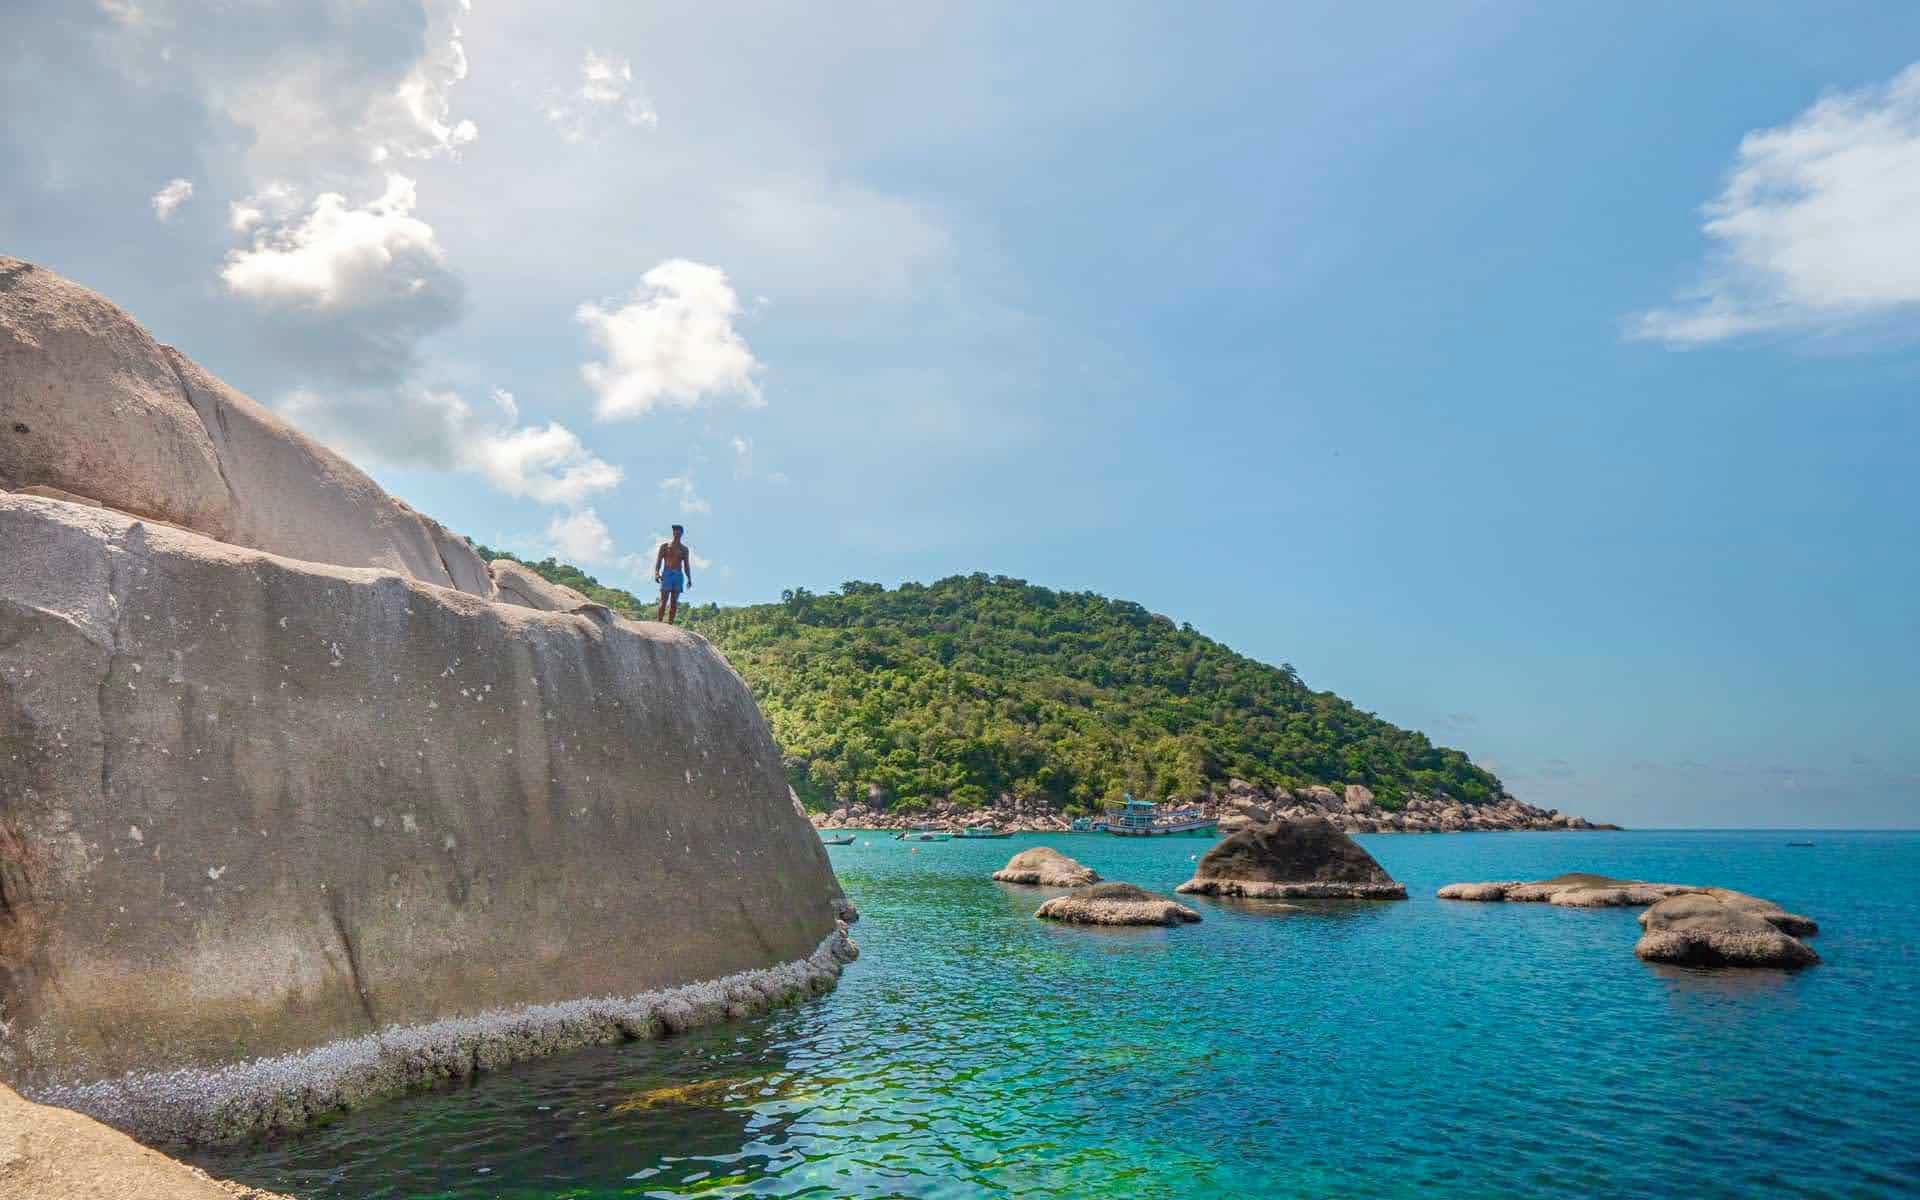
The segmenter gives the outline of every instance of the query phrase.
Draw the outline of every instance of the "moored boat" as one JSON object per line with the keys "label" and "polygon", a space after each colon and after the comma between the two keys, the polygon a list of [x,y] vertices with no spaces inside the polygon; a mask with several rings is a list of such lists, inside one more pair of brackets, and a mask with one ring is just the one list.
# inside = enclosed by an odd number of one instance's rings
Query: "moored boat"
{"label": "moored boat", "polygon": [[852,845],[855,840],[855,835],[850,833],[843,836],[836,837],[822,836],[822,845],[833,846]]}
{"label": "moored boat", "polygon": [[1006,838],[1011,836],[1011,831],[1001,831],[992,826],[975,826],[962,828],[959,835],[963,840],[976,839],[989,839]]}
{"label": "moored boat", "polygon": [[1218,820],[1203,816],[1198,809],[1186,808],[1162,812],[1158,805],[1150,801],[1136,800],[1127,795],[1121,810],[1108,812],[1106,819],[1094,823],[1094,828],[1117,836],[1140,837],[1163,836],[1216,836]]}

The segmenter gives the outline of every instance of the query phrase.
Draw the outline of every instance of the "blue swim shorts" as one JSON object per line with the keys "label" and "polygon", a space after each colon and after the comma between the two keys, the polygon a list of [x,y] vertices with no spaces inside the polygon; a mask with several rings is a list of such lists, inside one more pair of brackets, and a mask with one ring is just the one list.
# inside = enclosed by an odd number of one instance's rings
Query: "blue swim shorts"
{"label": "blue swim shorts", "polygon": [[682,571],[675,569],[667,569],[662,572],[660,583],[661,591],[671,593],[679,593],[683,590],[684,578]]}

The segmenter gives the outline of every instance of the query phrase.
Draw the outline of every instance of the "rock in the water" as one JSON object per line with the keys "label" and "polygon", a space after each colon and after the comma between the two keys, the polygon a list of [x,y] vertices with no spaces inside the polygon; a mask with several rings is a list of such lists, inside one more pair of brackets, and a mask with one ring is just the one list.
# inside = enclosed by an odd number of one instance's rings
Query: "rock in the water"
{"label": "rock in the water", "polygon": [[1635,946],[1635,954],[1643,960],[1697,966],[1742,966],[1797,967],[1819,962],[1819,954],[1770,919],[1764,902],[1735,893],[1728,895],[1701,891],[1676,895],[1656,902],[1639,919],[1644,932]]}
{"label": "rock in the water", "polygon": [[1621,879],[1589,873],[1569,873],[1538,881],[1498,881],[1447,884],[1436,892],[1439,899],[1470,901],[1542,902],[1565,907],[1632,907],[1652,905],[1673,896],[1696,893],[1712,894],[1740,910],[1756,913],[1790,934],[1812,934],[1818,927],[1810,918],[1787,912],[1772,902],[1727,889],[1692,885]]}
{"label": "rock in the water", "polygon": [[1053,898],[1042,904],[1035,914],[1039,918],[1082,924],[1107,925],[1147,925],[1170,926],[1201,921],[1197,912],[1168,898],[1123,882],[1102,882],[1079,888],[1067,895]]}
{"label": "rock in the water", "polygon": [[470,545],[385,492],[365,474],[171,348],[158,344],[130,315],[92,291],[22,260],[0,256],[0,488],[49,487],[112,509],[193,530],[223,542],[314,562],[392,570],[422,581],[490,597],[491,578]]}
{"label": "rock in the water", "polygon": [[86,1116],[66,1109],[32,1103],[0,1084],[0,1196],[37,1200],[287,1200],[278,1195],[231,1182],[213,1180],[204,1171],[173,1160]]}
{"label": "rock in the water", "polygon": [[1176,888],[1179,893],[1266,898],[1330,898],[1405,899],[1406,891],[1356,842],[1322,818],[1282,820],[1241,830],[1220,841],[1200,859],[1193,878]]}
{"label": "rock in the water", "polygon": [[1005,866],[993,874],[993,879],[1002,882],[1035,886],[1072,888],[1097,883],[1100,878],[1097,873],[1049,847],[1042,846],[1022,851],[1013,855]]}
{"label": "rock in the water", "polygon": [[1565,907],[1608,907],[1649,905],[1669,896],[1696,889],[1688,885],[1620,879],[1589,873],[1569,873],[1538,881],[1501,881],[1450,884],[1438,889],[1438,899],[1481,901],[1542,902]]}
{"label": "rock in the water", "polygon": [[[302,563],[58,500],[0,493],[0,990],[0,1078],[51,1099],[52,1089],[138,1074],[155,1085],[114,1110],[115,1125],[185,1127],[231,1097],[168,1076],[432,1022],[562,1002],[634,994],[754,971],[793,970],[768,985],[783,995],[830,977],[806,965],[837,932],[832,871],[818,838],[792,805],[779,754],[746,686],[704,639],[680,628],[530,611],[378,570]],[[322,1063],[283,1072],[291,1100],[255,1095],[220,1131],[246,1133],[354,1100]],[[448,1067],[572,1047],[619,1031],[559,1014],[533,1020],[528,1038],[447,1044]],[[725,998],[687,1010],[705,1020],[751,1001]]]}

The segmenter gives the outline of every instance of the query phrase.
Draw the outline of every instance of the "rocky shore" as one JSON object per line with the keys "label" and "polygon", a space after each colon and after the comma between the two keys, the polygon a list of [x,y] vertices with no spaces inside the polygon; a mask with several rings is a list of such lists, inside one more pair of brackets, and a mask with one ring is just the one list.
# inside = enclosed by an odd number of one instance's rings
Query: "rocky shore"
{"label": "rocky shore", "polygon": [[[1415,796],[1397,810],[1381,805],[1371,790],[1361,785],[1269,789],[1235,778],[1221,791],[1176,801],[1218,821],[1223,835],[1277,818],[1289,820],[1323,818],[1345,833],[1539,831],[1616,830],[1621,827],[1527,804],[1505,793],[1494,803],[1470,806],[1446,796]],[[884,796],[874,793],[866,802],[808,814],[815,828],[899,830],[930,827],[956,832],[969,828],[991,827],[1003,832],[1068,832],[1072,821],[1044,799],[1003,797],[988,806],[969,809],[942,799],[923,809],[904,810],[888,805]]]}

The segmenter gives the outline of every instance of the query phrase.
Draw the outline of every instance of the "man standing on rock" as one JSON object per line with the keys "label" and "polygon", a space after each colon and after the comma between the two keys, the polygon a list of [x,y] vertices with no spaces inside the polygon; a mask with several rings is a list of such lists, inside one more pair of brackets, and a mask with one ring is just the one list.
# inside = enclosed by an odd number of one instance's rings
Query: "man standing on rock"
{"label": "man standing on rock", "polygon": [[681,525],[676,524],[671,527],[671,540],[659,545],[654,566],[654,578],[660,586],[660,597],[656,619],[674,623],[677,616],[678,601],[682,591],[692,587],[690,549],[681,541],[684,531]]}

